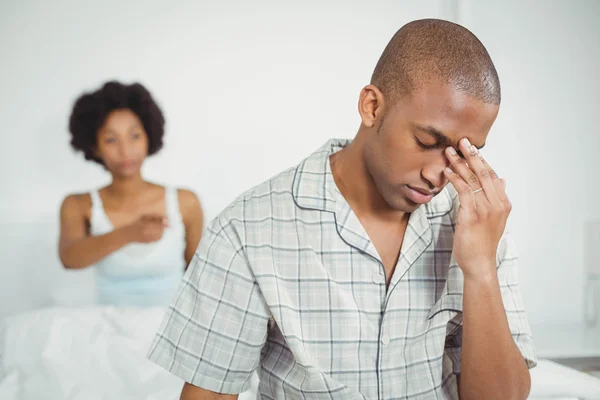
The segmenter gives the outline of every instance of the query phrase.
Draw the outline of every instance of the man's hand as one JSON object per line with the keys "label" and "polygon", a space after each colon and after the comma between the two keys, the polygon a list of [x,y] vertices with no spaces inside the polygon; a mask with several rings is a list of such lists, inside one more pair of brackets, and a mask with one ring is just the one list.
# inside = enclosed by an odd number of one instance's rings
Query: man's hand
{"label": "man's hand", "polygon": [[496,262],[496,252],[512,207],[505,193],[505,184],[466,139],[462,139],[459,146],[466,159],[459,157],[454,149],[448,148],[446,153],[452,167],[445,170],[446,176],[459,193],[460,207],[458,212],[453,249],[455,258],[464,275],[462,347],[460,362],[461,368],[459,395],[461,399],[526,399],[530,390],[530,376],[525,362],[512,336],[503,303]]}
{"label": "man's hand", "polygon": [[461,158],[454,149],[450,147],[446,149],[446,154],[451,163],[452,169],[446,167],[445,174],[459,194],[460,206],[458,213],[454,242],[454,253],[455,259],[465,276],[489,278],[496,275],[496,251],[506,225],[507,220],[511,210],[511,204],[505,192],[505,181],[499,178],[492,168],[487,164],[475,146],[471,145],[465,137],[459,143],[459,147],[465,158]]}
{"label": "man's hand", "polygon": [[195,386],[191,384],[186,382],[183,387],[182,392],[180,396],[180,400],[234,400],[238,399],[238,395],[231,395],[221,394],[206,390]]}

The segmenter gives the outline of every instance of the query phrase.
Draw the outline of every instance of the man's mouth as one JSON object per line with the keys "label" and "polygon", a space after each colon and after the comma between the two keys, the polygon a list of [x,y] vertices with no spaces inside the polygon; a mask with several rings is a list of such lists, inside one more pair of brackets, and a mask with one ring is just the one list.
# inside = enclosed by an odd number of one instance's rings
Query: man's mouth
{"label": "man's mouth", "polygon": [[417,204],[425,204],[431,201],[432,199],[437,193],[433,191],[408,185],[406,185],[407,191],[407,197],[413,202]]}
{"label": "man's mouth", "polygon": [[409,188],[422,194],[428,196],[434,196],[437,194],[436,192],[421,188],[415,187],[408,185],[407,185]]}

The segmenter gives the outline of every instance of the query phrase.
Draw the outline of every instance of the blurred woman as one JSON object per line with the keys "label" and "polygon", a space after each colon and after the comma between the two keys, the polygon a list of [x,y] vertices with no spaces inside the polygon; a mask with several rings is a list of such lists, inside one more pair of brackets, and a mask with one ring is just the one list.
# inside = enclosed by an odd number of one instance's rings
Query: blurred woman
{"label": "blurred woman", "polygon": [[79,269],[93,266],[97,271],[98,303],[103,304],[130,306],[142,306],[169,305],[200,240],[203,224],[203,214],[197,196],[191,191],[168,186],[162,186],[145,180],[142,175],[142,166],[147,157],[155,154],[162,148],[165,122],[162,112],[150,93],[139,83],[128,85],[117,82],[108,82],[94,92],[82,94],[75,102],[69,121],[71,145],[75,150],[83,152],[85,159],[103,166],[112,178],[110,185],[88,192],[68,195],[63,201],[60,212],[60,234],[59,251],[62,264],[69,269]]}

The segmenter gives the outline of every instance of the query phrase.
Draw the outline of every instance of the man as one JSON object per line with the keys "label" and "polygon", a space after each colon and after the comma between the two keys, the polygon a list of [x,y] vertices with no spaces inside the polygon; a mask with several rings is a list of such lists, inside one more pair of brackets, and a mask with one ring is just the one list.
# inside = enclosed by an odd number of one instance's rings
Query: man
{"label": "man", "polygon": [[456,24],[439,20],[418,20],[405,25],[391,38],[374,71],[370,84],[361,90],[358,108],[362,123],[353,141],[331,140],[301,163],[241,195],[210,224],[176,298],[165,317],[148,358],[187,381],[181,399],[233,399],[248,388],[253,372],[258,370],[260,399],[526,399],[530,389],[529,371],[537,362],[517,280],[517,258],[513,242],[504,231],[511,207],[504,184],[480,154],[500,106],[500,87],[497,73],[485,48],[471,32]]}

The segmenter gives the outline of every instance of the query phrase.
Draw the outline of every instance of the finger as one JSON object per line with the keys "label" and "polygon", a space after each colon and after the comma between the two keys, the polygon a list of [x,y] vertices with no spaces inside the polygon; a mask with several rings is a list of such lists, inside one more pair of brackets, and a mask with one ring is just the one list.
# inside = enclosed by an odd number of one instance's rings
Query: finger
{"label": "finger", "polygon": [[501,190],[497,190],[500,201],[506,204],[510,204],[510,202],[508,196],[506,192],[506,182],[504,179],[500,178],[497,180],[499,181],[499,185],[501,185]]}
{"label": "finger", "polygon": [[467,209],[476,210],[475,195],[470,185],[466,182],[456,173],[449,168],[445,168],[444,173],[447,178],[452,184],[458,193],[461,206]]}
{"label": "finger", "polygon": [[488,207],[489,202],[487,199],[477,176],[469,167],[466,160],[458,155],[455,149],[449,146],[446,150],[446,154],[456,175],[466,184],[471,193],[468,197],[465,193],[460,199],[462,203],[466,198],[471,199],[475,209],[478,209],[484,212]]}
{"label": "finger", "polygon": [[506,182],[498,176],[496,172],[487,162],[483,156],[479,152],[480,160],[489,173],[491,179],[494,183],[498,197],[501,201],[506,197],[505,190]]}
{"label": "finger", "polygon": [[478,153],[480,161],[484,167],[485,167],[489,174],[491,179],[496,183],[501,180],[495,171],[487,162],[480,152],[475,149]]}
{"label": "finger", "polygon": [[480,160],[483,166],[485,167],[489,174],[490,178],[494,185],[497,197],[498,197],[499,201],[503,202],[507,202],[508,200],[505,189],[506,185],[506,181],[498,176],[496,172],[487,162],[483,156],[479,153]]}
{"label": "finger", "polygon": [[467,164],[467,160],[459,156],[454,148],[448,147],[446,150],[446,155],[452,167],[453,171],[461,177],[471,188],[471,190],[475,190],[481,187],[479,180],[476,174],[471,170]]}
{"label": "finger", "polygon": [[461,140],[459,145],[463,154],[465,155],[469,168],[477,177],[479,184],[483,191],[477,192],[484,194],[488,201],[493,204],[497,204],[499,201],[496,191],[496,185],[497,175],[492,176],[489,170],[483,162],[483,158],[476,147],[470,143],[468,139],[466,138]]}
{"label": "finger", "polygon": [[160,224],[164,226],[168,226],[168,218],[165,216],[157,214],[148,214],[150,215],[145,215],[143,218],[147,221],[151,223],[153,223]]}
{"label": "finger", "polygon": [[499,202],[504,204],[505,207],[511,208],[510,200],[508,198],[506,191],[506,181],[498,176],[494,169],[489,165],[483,156],[479,152],[480,160],[490,175],[490,178],[494,184],[496,190],[496,194]]}

